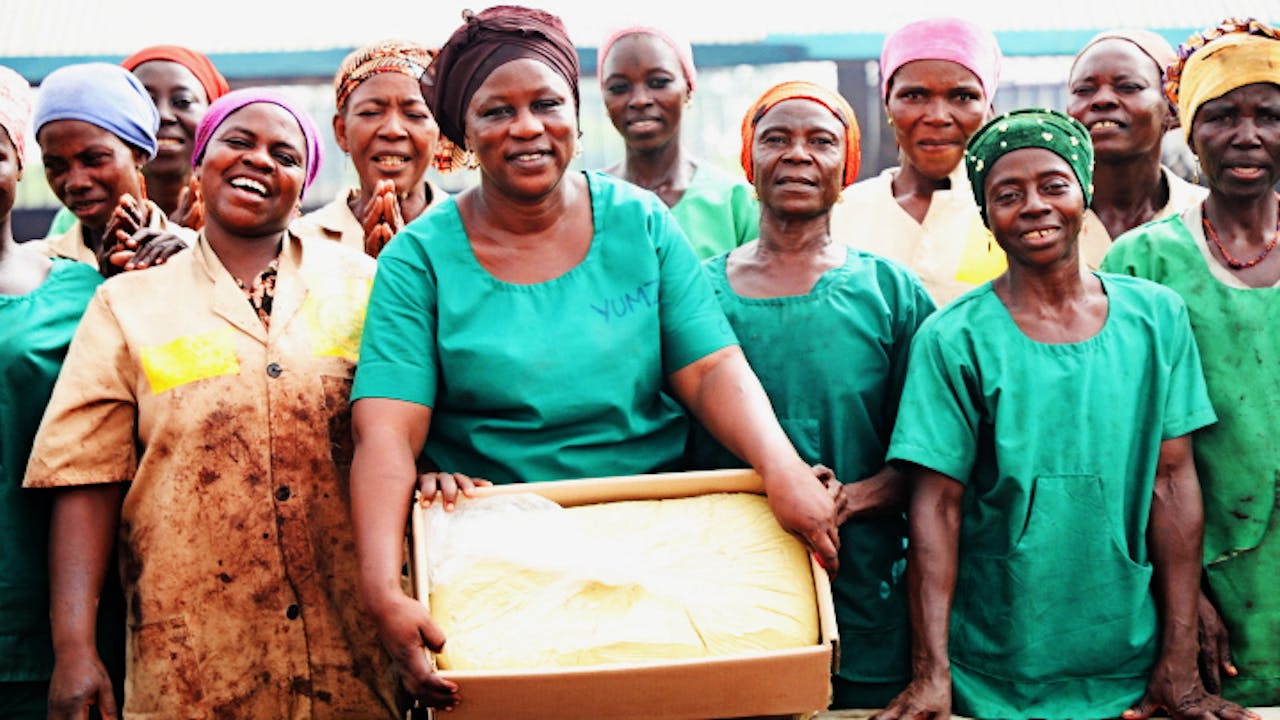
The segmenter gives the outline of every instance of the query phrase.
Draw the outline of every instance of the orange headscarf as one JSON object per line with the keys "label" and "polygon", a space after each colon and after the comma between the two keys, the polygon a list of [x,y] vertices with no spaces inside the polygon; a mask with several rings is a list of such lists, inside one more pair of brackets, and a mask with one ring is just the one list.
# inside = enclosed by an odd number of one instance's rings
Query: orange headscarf
{"label": "orange headscarf", "polygon": [[846,152],[843,186],[847,187],[855,181],[860,167],[860,132],[854,112],[848,103],[837,93],[814,83],[803,81],[792,81],[779,84],[769,89],[751,105],[743,119],[741,130],[742,136],[741,163],[749,183],[754,181],[752,149],[755,128],[762,116],[776,105],[784,101],[798,99],[813,101],[825,107],[845,126]]}
{"label": "orange headscarf", "polygon": [[175,45],[158,45],[145,48],[128,57],[120,65],[131,72],[140,65],[149,61],[157,60],[174,62],[183,66],[194,75],[204,89],[209,105],[230,91],[229,84],[207,56],[198,51]]}

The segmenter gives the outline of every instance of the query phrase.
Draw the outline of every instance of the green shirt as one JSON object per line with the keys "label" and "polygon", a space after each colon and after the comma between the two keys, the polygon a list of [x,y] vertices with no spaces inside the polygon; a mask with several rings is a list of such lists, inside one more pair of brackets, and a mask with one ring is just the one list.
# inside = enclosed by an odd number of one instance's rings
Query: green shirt
{"label": "green shirt", "polygon": [[[726,275],[726,254],[707,261],[704,267],[748,360],[759,377],[788,436],[805,462],[826,464],[845,483],[859,482],[881,469],[897,409],[913,334],[935,306],[918,280],[905,268],[880,256],[849,248],[844,265],[825,272],[806,295],[771,298],[746,298],[734,292]],[[839,676],[853,683],[900,683],[903,687],[910,678],[910,629],[906,603],[905,562],[906,525],[902,515],[893,518],[848,522],[841,527],[840,568],[833,585],[842,646]],[[696,429],[692,449],[695,465],[707,468],[744,466],[702,428]]]}
{"label": "green shirt", "polygon": [[671,211],[699,258],[708,258],[728,251],[757,237],[760,210],[752,188],[743,181],[704,162],[699,163],[684,194]]}
{"label": "green shirt", "polygon": [[1079,343],[1049,344],[1033,341],[1022,333],[988,282],[927,319],[917,335],[888,458],[919,464],[963,483],[958,571],[950,624],[949,646],[956,712],[974,717],[1115,717],[1141,698],[1158,650],[1158,621],[1146,535],[1160,443],[1189,433],[1214,422],[1184,304],[1172,291],[1132,277],[1098,274],[1108,297],[1108,315],[1099,333]]}
{"label": "green shirt", "polygon": [[67,260],[55,260],[46,281],[30,293],[16,296],[0,295],[0,323],[5,328],[0,335],[0,682],[47,680],[52,670],[52,644],[49,621],[49,578],[47,565],[50,500],[49,492],[22,489],[22,482],[33,440],[77,325],[96,287],[103,281],[92,267]]}
{"label": "green shirt", "polygon": [[586,172],[595,232],[586,258],[562,276],[545,282],[525,285],[502,282],[477,262],[453,198],[415,220],[381,252],[366,321],[352,398],[383,397],[419,403],[434,408],[425,453],[434,466],[503,483],[631,474],[675,469],[684,454],[688,423],[679,405],[662,390],[666,376],[736,341],[695,258],[669,212],[655,196],[602,173]]}
{"label": "green shirt", "polygon": [[1280,335],[1274,329],[1280,313],[1280,287],[1254,288],[1232,287],[1215,277],[1205,258],[1202,236],[1197,239],[1190,228],[1199,229],[1199,208],[1143,226],[1123,235],[1104,259],[1102,268],[1154,280],[1176,291],[1187,303],[1191,325],[1201,351],[1208,392],[1221,422],[1197,432],[1193,444],[1205,511],[1204,556],[1208,581],[1229,631],[1232,653],[1241,675],[1224,679],[1224,696],[1249,705],[1280,705],[1280,594],[1275,591],[1280,572],[1280,487],[1280,452],[1276,433],[1280,425]]}

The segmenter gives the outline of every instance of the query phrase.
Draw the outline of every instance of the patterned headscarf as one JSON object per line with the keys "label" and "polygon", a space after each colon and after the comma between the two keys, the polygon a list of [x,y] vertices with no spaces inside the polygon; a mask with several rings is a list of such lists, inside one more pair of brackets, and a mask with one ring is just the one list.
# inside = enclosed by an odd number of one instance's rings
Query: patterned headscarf
{"label": "patterned headscarf", "polygon": [[25,163],[25,136],[31,120],[32,110],[31,100],[32,92],[29,84],[26,79],[8,67],[0,66],[0,127],[9,137],[16,153],[18,169],[22,169]]}
{"label": "patterned headscarf", "polygon": [[183,66],[193,74],[204,90],[210,104],[231,90],[228,82],[216,68],[208,57],[200,52],[176,45],[156,45],[141,50],[122,61],[121,66],[132,72],[143,63],[150,61],[170,61]]}
{"label": "patterned headscarf", "polygon": [[352,51],[342,62],[334,78],[335,104],[338,111],[343,112],[350,96],[361,83],[378,74],[386,72],[399,73],[419,82],[427,67],[436,55],[435,51],[413,42],[400,40],[386,40]]}
{"label": "patterned headscarf", "polygon": [[247,88],[233,91],[211,104],[197,129],[192,156],[192,165],[198,167],[202,160],[209,142],[217,128],[233,113],[253,103],[267,103],[277,105],[291,114],[297,122],[304,136],[306,153],[305,164],[305,179],[300,198],[314,181],[318,173],[322,158],[318,130],[309,115],[285,96],[277,92],[262,88]]}
{"label": "patterned headscarf", "polygon": [[988,104],[992,102],[998,83],[1002,54],[994,35],[988,30],[960,18],[932,18],[908,24],[895,32],[886,39],[880,59],[881,83],[881,99],[887,100],[892,76],[906,63],[922,60],[944,60],[959,64],[974,74],[983,88]]}
{"label": "patterned headscarf", "polygon": [[64,66],[51,72],[41,84],[36,100],[33,123],[37,135],[43,126],[54,121],[68,119],[86,122],[111,132],[127,144],[144,151],[149,158],[154,158],[157,151],[156,133],[159,127],[159,115],[149,95],[139,80],[130,72],[119,66],[106,63],[87,63]]}
{"label": "patterned headscarf", "polygon": [[694,63],[692,45],[687,41],[677,40],[668,34],[656,28],[648,26],[633,26],[616,31],[612,34],[600,45],[597,58],[597,73],[600,79],[604,79],[603,70],[608,54],[618,40],[631,35],[642,34],[653,36],[668,46],[675,53],[685,77],[687,87],[690,94],[694,90],[696,78],[696,67]]}
{"label": "patterned headscarf", "polygon": [[743,119],[741,127],[742,143],[740,160],[748,181],[754,183],[754,171],[752,155],[755,128],[765,113],[778,104],[787,100],[804,99],[820,104],[833,114],[845,127],[846,150],[845,165],[842,180],[843,186],[847,187],[855,181],[860,167],[860,132],[854,112],[842,96],[820,85],[804,81],[792,81],[779,84],[769,89],[756,101],[749,108]]}
{"label": "patterned headscarf", "polygon": [[1048,109],[1022,109],[1003,114],[988,122],[971,137],[966,147],[965,158],[967,172],[975,199],[984,223],[989,224],[986,208],[985,178],[998,159],[1013,151],[1026,148],[1044,148],[1062,157],[1072,169],[1082,188],[1086,207],[1091,202],[1093,191],[1093,167],[1094,153],[1089,132],[1082,124],[1060,111]]}
{"label": "patterned headscarf", "polygon": [[1166,88],[1167,95],[1176,106],[1185,138],[1189,141],[1195,116],[1201,106],[1238,88],[1255,83],[1280,84],[1280,35],[1276,29],[1258,20],[1230,18],[1215,27],[1193,36],[1179,46],[1177,61],[1169,67]]}
{"label": "patterned headscarf", "polygon": [[477,14],[464,13],[464,24],[451,35],[422,78],[423,94],[445,137],[461,148],[465,148],[465,113],[472,97],[492,72],[506,63],[521,59],[533,59],[542,62],[563,78],[571,89],[576,113],[580,113],[579,80],[580,71],[577,53],[560,19],[544,11],[517,6],[501,5],[489,8]]}

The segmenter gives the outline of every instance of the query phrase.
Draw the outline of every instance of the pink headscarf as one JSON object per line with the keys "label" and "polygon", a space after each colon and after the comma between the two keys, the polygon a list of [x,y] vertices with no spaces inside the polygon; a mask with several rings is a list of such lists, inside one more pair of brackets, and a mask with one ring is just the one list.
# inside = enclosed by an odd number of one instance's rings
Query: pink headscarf
{"label": "pink headscarf", "polygon": [[885,42],[880,61],[882,99],[887,99],[889,84],[895,72],[905,64],[920,60],[942,60],[956,63],[966,68],[976,76],[983,88],[987,101],[991,103],[998,84],[1002,54],[995,38],[991,32],[968,21],[957,18],[932,18],[908,24],[890,35]]}
{"label": "pink headscarf", "polygon": [[247,88],[229,92],[211,104],[197,129],[192,156],[193,167],[199,167],[208,144],[217,128],[233,113],[251,104],[266,103],[277,105],[287,111],[298,123],[304,137],[306,148],[304,184],[300,198],[315,180],[321,163],[321,148],[318,131],[314,122],[305,111],[282,94],[272,90],[261,88]]}
{"label": "pink headscarf", "polygon": [[696,73],[691,44],[686,41],[678,41],[659,29],[647,26],[632,26],[613,33],[600,45],[597,58],[597,75],[603,80],[603,70],[608,53],[616,42],[626,36],[637,34],[647,34],[655,37],[670,47],[676,55],[684,73],[689,92],[692,93],[695,85]]}
{"label": "pink headscarf", "polygon": [[0,126],[8,135],[16,152],[18,169],[22,170],[25,160],[25,136],[32,117],[32,91],[26,79],[8,67],[0,66]]}

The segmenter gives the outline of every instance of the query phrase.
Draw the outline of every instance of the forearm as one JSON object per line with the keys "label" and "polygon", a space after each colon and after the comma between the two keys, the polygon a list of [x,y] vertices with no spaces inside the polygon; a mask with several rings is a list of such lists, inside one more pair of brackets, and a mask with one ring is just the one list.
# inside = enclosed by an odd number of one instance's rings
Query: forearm
{"label": "forearm", "polygon": [[82,652],[95,652],[96,617],[99,599],[115,540],[124,488],[122,484],[111,483],[58,490],[53,503],[49,545],[52,638],[56,655],[61,656]]}
{"label": "forearm", "polygon": [[1158,473],[1151,507],[1148,534],[1149,550],[1154,571],[1153,588],[1161,614],[1161,661],[1179,667],[1195,668],[1197,647],[1197,606],[1200,590],[1203,520],[1200,492],[1193,466],[1188,462]]}
{"label": "forearm", "polygon": [[857,482],[846,484],[844,488],[848,502],[848,512],[847,519],[865,519],[900,513],[906,509],[908,498],[908,482],[904,474],[898,469],[889,464],[875,474]]}
{"label": "forearm", "polygon": [[403,545],[416,477],[414,455],[407,445],[384,433],[376,433],[359,440],[356,445],[350,479],[352,516],[360,570],[360,586],[363,597],[372,606],[389,593],[401,594],[400,578],[403,561]]}
{"label": "forearm", "polygon": [[948,635],[951,608],[957,575],[961,485],[932,472],[921,469],[913,472],[915,483],[909,511],[910,525],[910,544],[908,566],[909,608],[913,631],[912,674],[919,679],[949,677]]}

